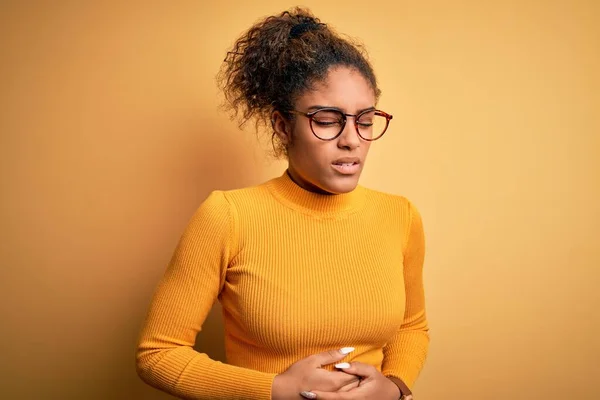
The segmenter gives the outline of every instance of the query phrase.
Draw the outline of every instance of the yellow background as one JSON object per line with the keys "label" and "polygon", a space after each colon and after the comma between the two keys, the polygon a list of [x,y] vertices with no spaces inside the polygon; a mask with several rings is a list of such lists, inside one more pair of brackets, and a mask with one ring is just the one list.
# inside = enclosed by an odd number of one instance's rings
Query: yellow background
{"label": "yellow background", "polygon": [[[421,209],[428,241],[425,276],[432,340],[430,356],[416,388],[417,400],[459,399],[599,399],[600,366],[600,160],[600,1],[363,1],[336,2],[306,1],[316,14],[342,32],[361,38],[368,48],[383,90],[380,107],[395,116],[384,140],[373,145],[361,184],[408,197]],[[138,380],[134,368],[134,347],[151,295],[192,212],[211,190],[247,187],[282,173],[285,163],[271,161],[250,128],[243,132],[218,109],[219,99],[214,78],[226,51],[237,36],[260,17],[287,9],[293,3],[259,0],[255,1],[147,1],[143,2],[3,1],[0,6],[0,168],[1,190],[0,283],[2,322],[0,349],[0,397],[8,399],[169,399]],[[199,341],[216,358],[222,357],[221,321],[213,312]]]}

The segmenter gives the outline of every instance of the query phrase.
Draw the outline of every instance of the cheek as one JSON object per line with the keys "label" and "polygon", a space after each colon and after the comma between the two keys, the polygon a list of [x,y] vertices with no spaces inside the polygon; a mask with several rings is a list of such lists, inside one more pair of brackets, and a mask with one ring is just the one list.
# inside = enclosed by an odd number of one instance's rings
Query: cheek
{"label": "cheek", "polygon": [[311,134],[312,137],[301,136],[303,137],[296,137],[293,144],[289,149],[290,161],[294,163],[296,166],[300,166],[302,170],[306,171],[317,170],[322,168],[329,163],[335,153],[335,145],[330,142],[322,142]]}
{"label": "cheek", "polygon": [[295,128],[292,132],[293,132],[293,136],[296,141],[303,144],[308,144],[312,143],[313,139],[317,139],[312,132],[308,121],[300,121],[302,122],[297,122]]}
{"label": "cheek", "polygon": [[292,132],[291,152],[294,152],[296,156],[300,157],[309,158],[308,155],[314,156],[316,154],[322,152],[323,145],[322,141],[316,138],[308,126],[301,125],[296,127]]}

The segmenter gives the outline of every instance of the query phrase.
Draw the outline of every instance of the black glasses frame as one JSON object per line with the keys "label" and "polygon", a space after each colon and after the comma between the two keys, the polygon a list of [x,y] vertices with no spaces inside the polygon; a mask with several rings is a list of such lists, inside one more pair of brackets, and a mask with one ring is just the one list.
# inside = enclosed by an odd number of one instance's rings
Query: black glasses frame
{"label": "black glasses frame", "polygon": [[[304,112],[296,110],[290,110],[291,113],[302,115],[308,118],[312,133],[320,140],[329,141],[334,140],[340,136],[345,128],[348,117],[354,117],[354,122],[355,128],[360,138],[366,141],[374,141],[382,137],[389,127],[390,120],[394,117],[392,115],[380,110],[374,109],[367,109],[357,114],[347,114],[336,108],[326,107],[327,108],[322,108],[309,112]],[[316,134],[313,125],[313,117],[318,113],[324,111],[332,111],[336,112],[342,116],[342,123],[340,131],[336,135],[331,138],[324,139]],[[386,125],[381,134],[374,138],[366,138],[361,135],[358,123],[359,118],[363,115],[372,112],[376,115],[386,117]]]}

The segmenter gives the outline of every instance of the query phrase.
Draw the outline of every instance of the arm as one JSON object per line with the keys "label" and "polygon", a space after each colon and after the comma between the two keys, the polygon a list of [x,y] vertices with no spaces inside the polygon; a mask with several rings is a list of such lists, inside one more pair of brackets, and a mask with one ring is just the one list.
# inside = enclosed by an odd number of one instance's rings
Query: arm
{"label": "arm", "polygon": [[406,295],[406,304],[404,320],[398,331],[383,349],[384,358],[382,368],[383,375],[400,379],[409,387],[413,386],[424,364],[427,355],[429,344],[428,324],[426,319],[423,283],[423,267],[425,248],[425,244],[423,228],[421,217],[417,209],[409,202],[407,211],[409,220],[404,249],[404,276]]}
{"label": "arm", "polygon": [[206,354],[195,351],[193,347],[197,335],[224,283],[227,266],[237,251],[237,235],[235,219],[230,206],[222,192],[213,192],[198,209],[181,238],[169,265],[156,291],[146,320],[142,330],[136,354],[137,370],[140,377],[148,384],[180,398],[193,399],[271,399],[271,389],[275,375],[229,365],[210,359]]}

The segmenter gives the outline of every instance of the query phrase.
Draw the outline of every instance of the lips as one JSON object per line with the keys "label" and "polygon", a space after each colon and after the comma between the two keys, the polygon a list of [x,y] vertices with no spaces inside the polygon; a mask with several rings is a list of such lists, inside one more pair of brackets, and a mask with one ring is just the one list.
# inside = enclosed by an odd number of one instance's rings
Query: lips
{"label": "lips", "polygon": [[340,174],[345,175],[353,175],[359,172],[360,168],[360,159],[355,157],[343,157],[332,162],[332,168]]}
{"label": "lips", "polygon": [[349,165],[360,164],[360,159],[356,157],[344,157],[333,161],[333,163],[331,164],[338,165]]}

